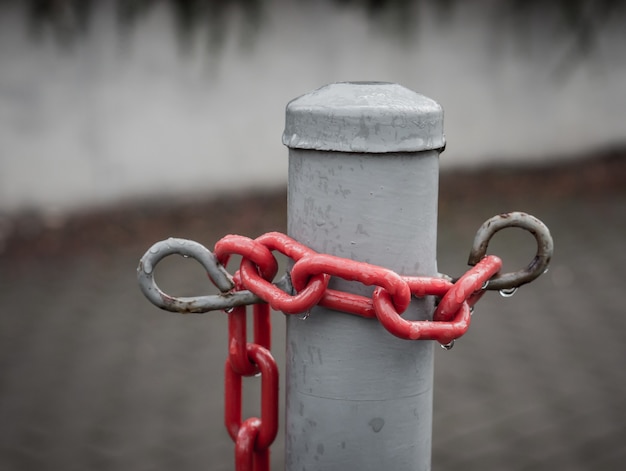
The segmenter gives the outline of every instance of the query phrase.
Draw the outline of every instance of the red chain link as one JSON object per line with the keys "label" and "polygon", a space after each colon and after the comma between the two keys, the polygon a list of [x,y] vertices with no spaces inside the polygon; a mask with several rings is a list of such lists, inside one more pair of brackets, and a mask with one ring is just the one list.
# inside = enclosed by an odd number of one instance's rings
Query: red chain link
{"label": "red chain link", "polygon": [[473,267],[454,284],[442,279],[433,278],[405,277],[404,280],[410,288],[411,293],[416,296],[434,295],[442,298],[433,316],[433,322],[427,321],[410,321],[402,318],[392,303],[392,298],[389,292],[380,287],[375,290],[373,294],[374,309],[379,320],[389,332],[401,338],[413,340],[419,339],[428,340],[436,340],[443,344],[448,344],[465,333],[469,327],[472,307],[482,293],[481,289],[486,281],[498,272],[502,264],[499,258],[494,256],[486,256],[477,265]]}
{"label": "red chain link", "polygon": [[[247,342],[246,306],[229,309],[229,355],[225,365],[225,425],[235,444],[235,462],[237,471],[269,471],[269,448],[276,436],[278,427],[278,368],[270,352],[271,342],[270,308],[290,314],[307,312],[316,305],[368,318],[377,318],[390,333],[401,338],[415,340],[435,340],[445,345],[462,336],[469,327],[472,307],[482,295],[487,282],[500,270],[502,263],[497,256],[487,256],[453,283],[441,277],[425,277],[401,276],[386,268],[316,252],[281,233],[271,232],[254,239],[229,234],[216,243],[214,251],[220,263],[225,265],[233,253],[242,256],[240,270],[234,275],[235,291],[248,289],[268,304],[254,304],[254,342]],[[242,377],[261,375],[261,418],[251,417],[242,422]],[[409,306],[412,297],[434,296],[441,299],[431,320],[407,320],[400,316]],[[295,262],[291,270],[292,284],[296,294],[286,293],[271,283],[278,270],[278,264],[272,252],[280,252]],[[331,276],[375,287],[371,297],[364,296],[328,289]]]}

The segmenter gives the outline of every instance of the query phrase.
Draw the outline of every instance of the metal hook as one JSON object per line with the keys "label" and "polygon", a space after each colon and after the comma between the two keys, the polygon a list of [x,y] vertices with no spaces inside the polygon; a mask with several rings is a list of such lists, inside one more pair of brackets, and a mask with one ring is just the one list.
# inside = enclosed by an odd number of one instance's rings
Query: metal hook
{"label": "metal hook", "polygon": [[486,254],[488,245],[494,234],[504,228],[517,227],[524,229],[533,235],[537,243],[537,251],[535,257],[525,269],[514,272],[496,275],[490,279],[485,289],[494,290],[506,290],[515,288],[532,281],[545,272],[553,254],[553,240],[547,227],[543,222],[531,215],[521,212],[511,212],[495,216],[485,222],[477,231],[469,257],[468,264],[472,266],[477,264]]}
{"label": "metal hook", "polygon": [[173,238],[155,243],[142,257],[137,268],[137,275],[140,287],[145,296],[154,304],[162,309],[174,312],[205,312],[209,310],[220,309],[226,299],[223,295],[213,295],[189,298],[177,298],[164,293],[157,285],[154,279],[154,270],[157,264],[165,257],[174,254],[190,257],[197,261],[204,267],[212,282],[225,294],[235,286],[231,276],[218,261],[214,254],[201,244],[190,240]]}
{"label": "metal hook", "polygon": [[[213,253],[200,243],[186,239],[171,238],[156,243],[142,256],[137,269],[137,275],[140,287],[144,295],[155,305],[160,308],[171,312],[188,313],[203,313],[216,310],[227,310],[233,307],[265,302],[249,290],[232,291],[235,285],[232,277]],[[157,285],[154,279],[154,268],[164,257],[174,254],[195,259],[204,267],[210,279],[221,292],[220,294],[190,297],[174,297],[163,292]],[[292,288],[289,276],[286,275],[274,284],[284,291],[291,292]]]}

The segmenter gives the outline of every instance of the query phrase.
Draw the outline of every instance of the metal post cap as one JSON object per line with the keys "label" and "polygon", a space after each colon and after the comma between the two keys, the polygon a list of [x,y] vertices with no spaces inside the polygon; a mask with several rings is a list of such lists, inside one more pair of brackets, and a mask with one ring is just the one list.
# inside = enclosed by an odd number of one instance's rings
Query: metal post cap
{"label": "metal post cap", "polygon": [[437,102],[397,84],[381,82],[345,82],[330,84],[297,98],[288,103],[286,110],[286,125],[282,140],[285,145],[291,148],[346,152],[382,153],[395,152],[414,152],[441,149],[445,147],[445,139],[443,131],[443,109]]}

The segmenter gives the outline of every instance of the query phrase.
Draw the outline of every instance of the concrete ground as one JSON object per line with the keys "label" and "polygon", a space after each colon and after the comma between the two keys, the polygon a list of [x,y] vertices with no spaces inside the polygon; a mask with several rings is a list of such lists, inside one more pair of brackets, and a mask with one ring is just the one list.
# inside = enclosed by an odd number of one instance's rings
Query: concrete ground
{"label": "concrete ground", "polygon": [[[226,352],[226,316],[221,312],[199,316],[182,316],[159,311],[140,294],[134,274],[139,256],[155,241],[171,236],[193,238],[210,247],[226,233],[256,234],[285,228],[285,193],[280,192],[179,203],[151,202],[63,219],[26,213],[0,222],[0,471],[55,470],[233,470],[233,446],[222,424],[222,370]],[[622,268],[626,266],[626,159],[620,154],[546,168],[488,170],[441,175],[439,270],[454,275],[463,272],[472,238],[481,222],[499,212],[524,209],[547,223],[555,239],[555,255],[549,272],[508,299],[491,292],[478,303],[471,328],[451,351],[436,349],[433,466],[434,470],[621,470],[626,460],[626,310],[624,306]],[[169,257],[159,267],[159,284],[179,296],[206,293],[208,288],[202,270],[191,261]],[[504,259],[506,272],[524,265],[534,255],[533,239],[520,231],[507,231],[496,237],[490,249]],[[274,313],[274,352],[284,372],[284,322],[281,314]],[[255,412],[255,380],[245,383],[247,415]],[[282,469],[282,428],[273,450],[273,469]]]}

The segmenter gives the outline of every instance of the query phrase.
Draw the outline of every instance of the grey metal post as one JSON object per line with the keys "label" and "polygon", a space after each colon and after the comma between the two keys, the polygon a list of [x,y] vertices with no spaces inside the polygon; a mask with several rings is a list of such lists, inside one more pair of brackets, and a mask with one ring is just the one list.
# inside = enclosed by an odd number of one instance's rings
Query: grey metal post
{"label": "grey metal post", "polygon": [[[435,276],[439,154],[444,146],[442,109],[436,102],[396,84],[359,82],[332,84],[291,101],[287,107],[283,141],[289,148],[288,231],[297,240],[318,251],[387,267],[402,274]],[[432,410],[433,342],[400,340],[388,333],[377,321],[316,307],[307,315],[287,317],[286,424],[286,471],[374,470],[413,471],[430,469]],[[415,300],[403,317],[411,319],[428,319],[434,308],[432,299]],[[372,289],[355,283],[333,279],[330,287],[359,294],[371,294]]]}

